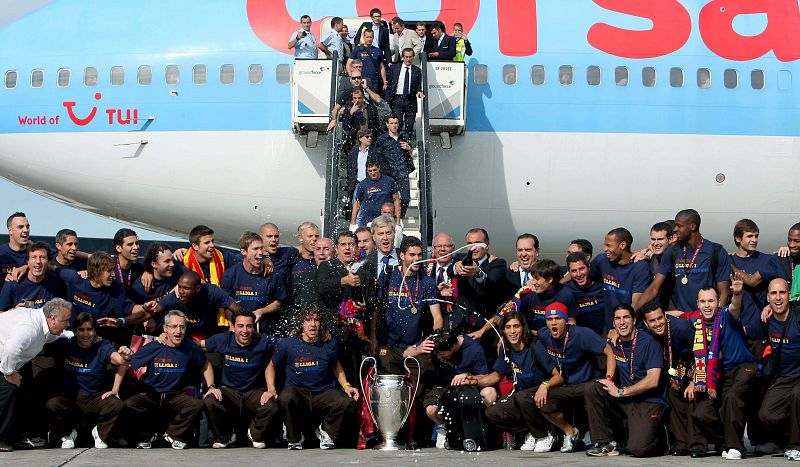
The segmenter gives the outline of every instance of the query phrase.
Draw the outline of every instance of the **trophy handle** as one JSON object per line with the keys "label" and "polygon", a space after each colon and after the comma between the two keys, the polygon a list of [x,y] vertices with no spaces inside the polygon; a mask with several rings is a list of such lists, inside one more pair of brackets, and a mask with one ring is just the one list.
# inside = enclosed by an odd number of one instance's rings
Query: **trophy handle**
{"label": "trophy handle", "polygon": [[408,366],[408,361],[411,360],[415,362],[417,366],[417,375],[414,381],[415,385],[410,404],[409,409],[406,414],[400,426],[402,427],[405,423],[410,414],[413,409],[414,404],[416,397],[419,385],[421,374],[421,366],[419,362],[416,358],[412,357],[406,357],[403,362],[404,367],[409,375],[412,373]]}
{"label": "trophy handle", "polygon": [[374,367],[377,375],[377,360],[373,357],[370,356],[363,359],[359,370],[360,384],[363,392],[364,402],[367,407],[371,417],[377,428],[378,424],[377,420],[375,417],[371,407],[371,402],[369,399],[369,391],[367,387],[367,383],[363,373],[363,369],[365,365],[370,360],[373,367]]}

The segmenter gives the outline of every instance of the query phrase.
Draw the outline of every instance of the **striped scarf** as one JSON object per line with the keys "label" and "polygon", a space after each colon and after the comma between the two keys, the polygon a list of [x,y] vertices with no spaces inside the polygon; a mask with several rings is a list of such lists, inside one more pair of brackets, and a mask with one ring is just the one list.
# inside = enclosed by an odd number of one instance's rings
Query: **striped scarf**
{"label": "striped scarf", "polygon": [[[225,270],[224,259],[223,255],[219,250],[215,249],[209,267],[211,278],[206,278],[202,268],[197,259],[195,250],[190,247],[184,255],[183,263],[189,270],[193,271],[199,275],[202,282],[207,282],[214,285],[219,286],[221,281],[222,276]],[[228,326],[228,322],[225,309],[220,308],[217,313],[217,326]]]}
{"label": "striped scarf", "polygon": [[685,313],[681,316],[691,321],[695,329],[693,349],[695,362],[693,380],[697,392],[705,392],[709,390],[716,391],[720,370],[719,356],[723,330],[727,323],[725,318],[728,314],[719,309],[715,316],[709,339],[708,327],[699,310]]}

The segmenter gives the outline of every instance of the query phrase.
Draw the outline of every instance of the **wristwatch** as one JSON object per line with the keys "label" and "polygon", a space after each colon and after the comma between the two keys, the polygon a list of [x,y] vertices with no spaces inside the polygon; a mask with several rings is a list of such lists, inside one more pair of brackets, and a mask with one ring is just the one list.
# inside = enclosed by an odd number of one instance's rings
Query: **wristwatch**
{"label": "wristwatch", "polygon": [[208,389],[215,389],[216,387],[216,385],[214,384],[210,384],[209,386],[208,384]]}
{"label": "wristwatch", "polygon": [[618,395],[620,398],[625,396],[625,388],[623,387],[619,387],[618,390]]}

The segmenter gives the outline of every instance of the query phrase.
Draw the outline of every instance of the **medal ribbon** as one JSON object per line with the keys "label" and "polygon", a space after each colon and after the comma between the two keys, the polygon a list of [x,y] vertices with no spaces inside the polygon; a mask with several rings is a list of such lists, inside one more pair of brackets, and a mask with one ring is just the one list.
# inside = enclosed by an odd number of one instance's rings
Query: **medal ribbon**
{"label": "medal ribbon", "polygon": [[417,298],[419,293],[419,285],[420,281],[419,276],[419,272],[416,276],[416,282],[414,290],[415,290],[415,295],[412,294],[407,281],[404,284],[405,290],[408,295],[409,302],[412,309],[416,306],[417,302]]}
{"label": "medal ribbon", "polygon": [[692,259],[687,264],[687,246],[688,245],[684,244],[683,249],[684,273],[684,277],[688,280],[688,275],[691,271],[699,253],[704,243],[704,239],[701,235],[701,239],[699,244],[693,255]]}
{"label": "medal ribbon", "polygon": [[[562,359],[566,359],[566,350],[569,337],[569,327],[567,324],[567,329],[565,334],[563,346],[560,354],[562,358],[560,358],[556,357],[557,363],[558,363],[559,371],[562,375],[562,377],[564,376],[562,366]],[[555,339],[553,339],[554,347],[555,345]]]}
{"label": "medal ribbon", "polygon": [[[631,347],[630,359],[629,368],[630,379],[632,385],[634,382],[634,358],[637,336],[637,331],[634,329]],[[625,353],[624,348],[621,339],[619,345],[621,351],[624,359],[627,363],[628,359]]]}

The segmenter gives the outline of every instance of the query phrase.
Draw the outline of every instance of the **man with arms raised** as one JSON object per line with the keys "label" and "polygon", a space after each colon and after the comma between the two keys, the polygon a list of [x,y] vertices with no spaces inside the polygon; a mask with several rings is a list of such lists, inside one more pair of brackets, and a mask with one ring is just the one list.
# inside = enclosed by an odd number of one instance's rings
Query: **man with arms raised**
{"label": "man with arms raised", "polygon": [[170,246],[165,243],[152,243],[145,254],[144,261],[144,272],[152,276],[152,280],[148,292],[145,288],[141,277],[134,282],[129,295],[134,302],[138,304],[146,303],[152,300],[158,300],[166,295],[176,287],[178,281],[184,270],[181,264],[174,261],[173,252]]}
{"label": "man with arms raised", "polygon": [[232,446],[236,443],[235,427],[239,421],[250,421],[247,435],[254,448],[262,449],[266,447],[266,436],[268,429],[280,410],[276,401],[265,391],[266,369],[275,347],[275,342],[273,338],[259,334],[255,328],[256,318],[252,312],[243,310],[232,314],[233,330],[212,336],[199,343],[208,352],[221,353],[224,359],[221,387],[214,386],[213,376],[203,401],[218,438],[211,447],[217,449]]}

